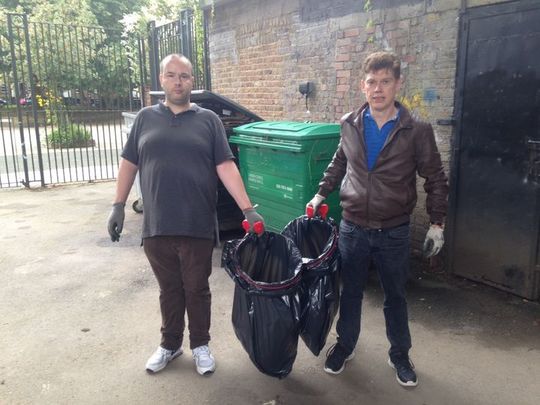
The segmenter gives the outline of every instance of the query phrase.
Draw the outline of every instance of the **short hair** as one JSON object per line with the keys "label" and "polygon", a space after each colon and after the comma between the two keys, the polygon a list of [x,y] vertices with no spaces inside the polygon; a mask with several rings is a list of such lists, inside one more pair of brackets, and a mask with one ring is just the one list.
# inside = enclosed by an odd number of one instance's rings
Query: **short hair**
{"label": "short hair", "polygon": [[165,65],[173,58],[178,59],[185,63],[189,66],[191,71],[193,71],[193,67],[191,62],[188,58],[183,55],[179,53],[174,53],[176,54],[170,54],[164,57],[161,61],[159,66],[160,68],[160,74],[163,74]]}
{"label": "short hair", "polygon": [[364,74],[369,74],[367,73],[378,71],[382,69],[386,69],[391,71],[396,79],[400,79],[400,61],[396,54],[389,52],[381,51],[379,52],[375,52],[368,55],[363,64],[363,70]]}

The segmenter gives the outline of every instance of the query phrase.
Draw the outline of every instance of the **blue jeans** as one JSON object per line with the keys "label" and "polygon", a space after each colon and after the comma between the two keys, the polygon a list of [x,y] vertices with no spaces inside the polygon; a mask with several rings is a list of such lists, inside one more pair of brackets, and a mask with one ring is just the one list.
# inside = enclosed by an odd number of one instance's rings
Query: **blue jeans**
{"label": "blue jeans", "polygon": [[391,346],[389,351],[390,359],[402,355],[407,355],[411,346],[405,290],[409,268],[410,246],[410,228],[408,223],[396,227],[385,229],[366,229],[342,219],[340,225],[339,246],[342,262],[341,272],[342,286],[342,292],[340,300],[340,315],[337,324],[338,341],[349,354],[354,350],[360,333],[361,309],[364,289],[368,278],[368,271],[371,259],[375,264],[384,293],[384,313],[386,324],[386,333]]}

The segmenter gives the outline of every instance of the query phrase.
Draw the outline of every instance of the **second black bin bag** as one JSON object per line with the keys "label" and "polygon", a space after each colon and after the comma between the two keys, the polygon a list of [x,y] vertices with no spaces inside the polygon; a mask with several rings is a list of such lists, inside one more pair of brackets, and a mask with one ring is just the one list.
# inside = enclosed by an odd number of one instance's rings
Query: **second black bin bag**
{"label": "second black bin bag", "polygon": [[318,216],[310,218],[305,215],[292,220],[281,233],[292,240],[298,248],[303,258],[301,304],[302,310],[300,336],[312,353],[317,356],[323,348],[339,306],[339,297],[340,293],[339,278],[340,262],[338,246],[338,229],[332,218],[324,219]]}
{"label": "second black bin bag", "polygon": [[299,292],[302,261],[300,253],[291,240],[279,234],[265,231],[260,237],[249,233],[242,239],[226,242],[223,248],[222,263],[225,269],[235,283],[234,299],[232,313],[232,322],[235,333],[254,364],[262,372],[273,377],[284,378],[289,374],[296,358],[300,323],[300,301]]}

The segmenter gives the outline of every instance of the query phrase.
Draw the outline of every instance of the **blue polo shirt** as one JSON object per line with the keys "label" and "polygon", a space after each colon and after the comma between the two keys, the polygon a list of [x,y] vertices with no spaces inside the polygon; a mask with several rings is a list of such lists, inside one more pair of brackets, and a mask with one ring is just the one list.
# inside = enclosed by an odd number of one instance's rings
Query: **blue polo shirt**
{"label": "blue polo shirt", "polygon": [[368,170],[371,171],[375,165],[377,159],[388,136],[395,126],[399,117],[399,109],[395,116],[384,124],[380,130],[375,120],[372,116],[369,107],[365,109],[363,115],[364,131],[364,135],[367,151],[367,156]]}

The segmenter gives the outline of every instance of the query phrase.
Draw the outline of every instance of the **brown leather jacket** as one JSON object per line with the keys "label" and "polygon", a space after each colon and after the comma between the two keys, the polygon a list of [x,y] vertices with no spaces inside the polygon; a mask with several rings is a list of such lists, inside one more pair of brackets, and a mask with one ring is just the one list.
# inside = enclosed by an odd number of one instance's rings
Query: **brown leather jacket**
{"label": "brown leather jacket", "polygon": [[319,185],[319,193],[326,198],[335,187],[340,187],[340,196],[343,218],[357,225],[369,228],[388,228],[408,222],[417,202],[416,183],[416,174],[425,179],[424,188],[427,194],[426,206],[431,222],[444,222],[447,210],[448,184],[436,144],[432,127],[429,123],[417,121],[404,106],[396,102],[396,107],[400,108],[399,118],[393,130],[389,135],[371,172],[367,169],[366,147],[363,132],[363,111],[367,107],[367,103],[357,110],[347,114],[341,119],[341,137],[338,148]]}

